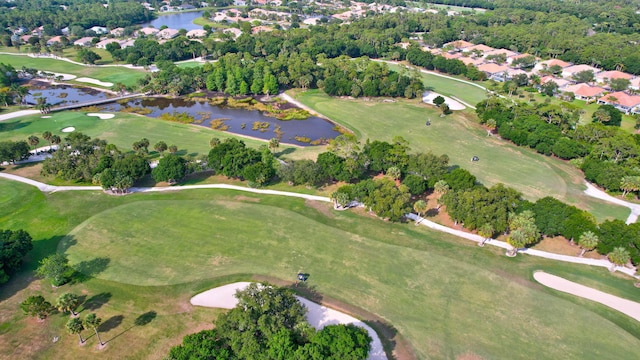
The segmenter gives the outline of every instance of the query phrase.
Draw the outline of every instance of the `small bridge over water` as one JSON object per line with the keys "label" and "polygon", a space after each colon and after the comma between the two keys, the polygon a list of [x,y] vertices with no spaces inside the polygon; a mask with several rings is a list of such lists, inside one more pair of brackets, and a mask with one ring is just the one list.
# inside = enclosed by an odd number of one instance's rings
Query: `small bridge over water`
{"label": "small bridge over water", "polygon": [[66,105],[51,107],[50,112],[67,110],[85,107],[91,106],[95,106],[113,102],[116,102],[120,100],[128,99],[142,96],[147,95],[144,93],[137,93],[135,94],[131,94],[115,97],[95,100],[91,101],[74,103],[72,104],[64,104]]}

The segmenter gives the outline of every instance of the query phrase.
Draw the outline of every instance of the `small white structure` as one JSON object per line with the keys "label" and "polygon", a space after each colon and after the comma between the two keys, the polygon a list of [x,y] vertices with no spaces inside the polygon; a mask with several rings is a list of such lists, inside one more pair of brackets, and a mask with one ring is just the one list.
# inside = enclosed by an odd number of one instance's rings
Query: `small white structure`
{"label": "small white structure", "polygon": [[91,37],[83,37],[79,39],[73,42],[75,43],[72,43],[76,46],[82,46],[87,47],[92,45],[92,42],[93,38]]}
{"label": "small white structure", "polygon": [[96,48],[102,49],[106,49],[106,46],[111,43],[116,43],[120,44],[120,42],[118,40],[114,39],[106,39],[96,43]]}
{"label": "small white structure", "polygon": [[108,29],[106,27],[98,26],[94,26],[87,30],[90,30],[100,35],[101,34],[106,34],[108,33]]}

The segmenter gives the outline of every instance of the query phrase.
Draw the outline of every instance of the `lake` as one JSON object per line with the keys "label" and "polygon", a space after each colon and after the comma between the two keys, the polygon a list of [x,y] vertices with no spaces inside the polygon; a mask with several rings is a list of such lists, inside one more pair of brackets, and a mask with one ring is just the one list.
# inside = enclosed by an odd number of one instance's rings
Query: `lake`
{"label": "lake", "polygon": [[88,88],[75,87],[67,85],[52,85],[48,83],[35,81],[28,82],[29,93],[25,98],[26,103],[33,105],[37,104],[37,98],[41,97],[46,98],[47,102],[52,105],[59,105],[85,102],[102,99],[107,99],[107,93]]}
{"label": "lake", "polygon": [[212,105],[205,101],[186,101],[182,99],[156,98],[130,99],[125,105],[116,103],[103,106],[104,111],[118,111],[125,107],[144,108],[152,111],[147,116],[158,118],[163,114],[184,113],[191,115],[195,119],[194,124],[210,128],[212,121],[218,120],[223,125],[228,127],[227,132],[268,140],[277,137],[276,130],[281,134],[281,143],[293,144],[303,146],[311,146],[309,142],[298,141],[304,137],[312,141],[322,139],[326,141],[341,134],[335,129],[336,125],[327,120],[317,117],[310,117],[304,120],[291,120],[285,121],[264,115],[261,111],[234,108]]}
{"label": "lake", "polygon": [[163,15],[159,15],[158,18],[148,23],[142,24],[142,27],[153,27],[157,29],[163,26],[167,26],[169,28],[176,29],[178,30],[183,28],[188,31],[198,29],[202,29],[202,26],[194,24],[193,25],[193,21],[203,15],[203,11],[195,11],[191,12],[185,12],[170,14]]}

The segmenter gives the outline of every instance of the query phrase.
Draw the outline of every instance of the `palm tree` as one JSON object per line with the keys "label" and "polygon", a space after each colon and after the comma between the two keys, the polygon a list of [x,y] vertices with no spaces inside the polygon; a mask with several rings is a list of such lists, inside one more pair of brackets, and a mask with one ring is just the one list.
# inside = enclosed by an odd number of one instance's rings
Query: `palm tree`
{"label": "palm tree", "polygon": [[495,231],[493,226],[489,223],[484,224],[478,228],[478,234],[483,237],[483,239],[478,245],[482,247],[485,243],[488,240],[492,237]]}
{"label": "palm tree", "polygon": [[[426,201],[422,200],[419,200],[415,202],[413,208],[420,217],[428,210],[428,205]],[[420,222],[416,222],[416,225],[420,224],[418,223]]]}
{"label": "palm tree", "polygon": [[70,293],[64,293],[58,297],[56,305],[58,309],[62,312],[66,313],[68,312],[75,316],[78,314],[74,311],[80,304],[80,298],[78,295]]}
{"label": "palm tree", "polygon": [[61,139],[59,135],[52,135],[50,140],[51,144],[55,145],[59,145],[61,143]]}
{"label": "palm tree", "polygon": [[517,250],[535,241],[539,237],[539,233],[535,223],[533,212],[526,210],[519,214],[515,214],[511,213],[510,216],[509,227],[511,231],[509,236],[507,239],[507,243],[513,247],[507,253],[508,256],[517,256]]}
{"label": "palm tree", "polygon": [[401,171],[398,167],[392,166],[388,168],[386,173],[390,176],[395,180],[399,179],[401,176]]}
{"label": "palm tree", "polygon": [[81,345],[85,342],[85,339],[83,339],[81,333],[85,328],[85,327],[82,321],[78,318],[72,318],[66,323],[66,327],[70,334],[77,334],[79,337]]}
{"label": "palm tree", "polygon": [[213,148],[220,144],[220,139],[216,137],[215,137],[210,140],[210,147]]}
{"label": "palm tree", "polygon": [[33,146],[35,150],[40,141],[38,137],[34,135],[32,135],[28,137],[28,141],[29,145]]}
{"label": "palm tree", "polygon": [[49,146],[51,146],[51,141],[52,133],[50,131],[46,131],[42,134],[42,138],[49,142]]}
{"label": "palm tree", "polygon": [[164,141],[160,141],[154,145],[154,149],[162,155],[164,151],[166,151],[168,147],[166,143]]}
{"label": "palm tree", "polygon": [[449,191],[449,186],[445,180],[440,180],[434,184],[434,192],[439,195],[438,196],[438,205],[437,209],[439,210],[441,206],[442,205],[440,201],[441,197]]}
{"label": "palm tree", "polygon": [[623,197],[627,195],[627,193],[632,192],[634,192],[640,190],[640,176],[626,176],[621,179],[620,187],[623,191]]}
{"label": "palm tree", "polygon": [[615,247],[607,256],[614,265],[610,270],[615,271],[616,266],[622,266],[628,263],[630,256],[629,251],[623,247]]}
{"label": "palm tree", "polygon": [[593,250],[597,245],[599,241],[599,240],[598,236],[594,233],[590,231],[588,231],[579,236],[578,243],[578,244],[582,249],[582,250],[579,256],[583,257],[586,252],[589,251]]}
{"label": "palm tree", "polygon": [[271,151],[275,153],[276,149],[279,148],[280,142],[278,138],[273,138],[269,140],[268,146]]}
{"label": "palm tree", "polygon": [[175,145],[171,145],[168,147],[168,151],[172,154],[175,154],[178,150],[177,146]]}
{"label": "palm tree", "polygon": [[103,320],[94,313],[90,313],[92,314],[87,315],[84,321],[84,325],[87,327],[91,327],[94,330],[97,337],[100,343],[100,345],[104,345],[104,343],[102,342],[97,329]]}

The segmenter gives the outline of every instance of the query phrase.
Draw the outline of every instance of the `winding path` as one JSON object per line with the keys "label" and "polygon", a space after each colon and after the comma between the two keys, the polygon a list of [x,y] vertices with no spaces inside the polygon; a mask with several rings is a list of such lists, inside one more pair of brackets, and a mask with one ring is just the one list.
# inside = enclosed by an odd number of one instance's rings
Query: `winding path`
{"label": "winding path", "polygon": [[635,223],[640,215],[640,204],[631,203],[618,198],[612,196],[599,189],[595,186],[589,182],[585,181],[587,188],[584,192],[586,195],[606,201],[611,203],[629,208],[631,212],[626,221],[627,224]]}
{"label": "winding path", "polygon": [[[331,202],[330,198],[322,196],[275,190],[263,189],[257,189],[227,184],[203,184],[199,185],[192,185],[161,187],[134,187],[130,189],[130,193],[167,192],[194,189],[225,189],[269,195],[275,195],[293,197],[324,202]],[[633,277],[640,278],[640,276],[635,276],[635,269],[617,266],[605,259],[592,259],[558,254],[532,249],[518,249],[519,253],[560,261],[572,263],[603,267],[622,272]],[[36,187],[42,192],[51,193],[62,191],[102,191],[103,189],[98,186],[56,186],[47,184],[19,176],[0,172],[0,178],[3,178],[24,183]],[[406,217],[422,225],[438,231],[443,232],[479,243],[484,239],[481,236],[444,226],[420,217],[410,212]],[[489,239],[484,243],[505,249],[509,249],[512,247],[504,242],[493,239]]]}
{"label": "winding path", "polygon": [[536,271],[533,275],[534,279],[541,284],[550,288],[597,302],[611,308],[621,312],[633,318],[640,322],[640,304],[636,302],[622,298],[567,280],[561,277],[549,274],[542,271]]}

